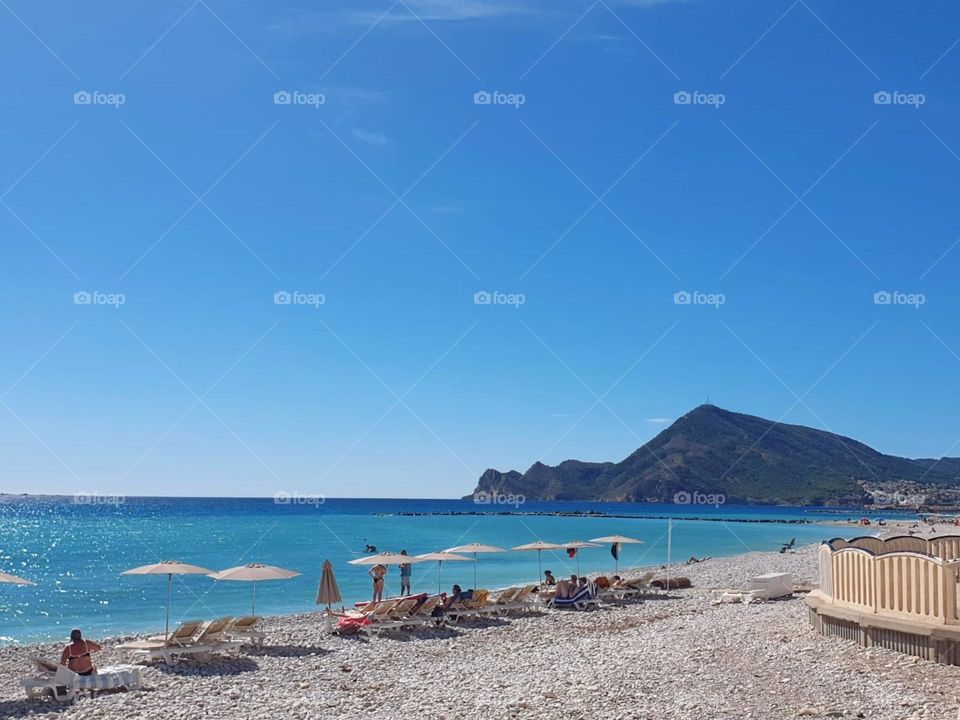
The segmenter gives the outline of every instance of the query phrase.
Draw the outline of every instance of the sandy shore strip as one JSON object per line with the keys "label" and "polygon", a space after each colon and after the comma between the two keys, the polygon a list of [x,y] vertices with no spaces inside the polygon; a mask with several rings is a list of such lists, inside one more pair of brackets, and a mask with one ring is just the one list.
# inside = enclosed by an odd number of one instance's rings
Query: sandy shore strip
{"label": "sandy shore strip", "polygon": [[[751,553],[685,567],[682,571],[697,587],[671,592],[670,597],[585,611],[548,611],[524,617],[476,621],[456,628],[416,630],[371,638],[325,636],[319,613],[266,619],[267,647],[245,651],[239,658],[201,663],[188,659],[173,667],[151,664],[144,671],[145,688],[138,692],[116,692],[82,698],[72,706],[26,700],[17,681],[30,670],[29,656],[57,657],[60,646],[13,646],[0,649],[0,717],[86,718],[92,720],[236,718],[497,718],[695,718],[703,720],[847,717],[892,720],[957,718],[960,668],[941,666],[881,649],[862,649],[847,641],[819,636],[808,626],[803,598],[749,605],[713,605],[707,587],[741,587],[751,576],[773,571],[792,572],[796,581],[816,582],[816,545],[808,545],[791,554]],[[110,642],[96,660],[102,666],[124,661]]]}

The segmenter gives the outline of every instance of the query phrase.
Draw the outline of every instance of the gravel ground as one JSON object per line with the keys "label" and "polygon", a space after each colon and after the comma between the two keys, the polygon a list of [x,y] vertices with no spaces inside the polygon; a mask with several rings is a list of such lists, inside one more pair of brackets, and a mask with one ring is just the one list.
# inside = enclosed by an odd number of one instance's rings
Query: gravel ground
{"label": "gravel ground", "polygon": [[[707,588],[742,586],[750,576],[772,571],[792,572],[796,580],[815,582],[815,545],[790,554],[755,553],[709,561],[682,569],[696,587],[671,593],[669,598],[605,607],[589,612],[549,611],[510,619],[477,621],[459,628],[422,630],[368,638],[326,636],[318,613],[267,619],[270,647],[246,652],[239,658],[203,664],[187,660],[170,669],[160,664],[146,666],[143,691],[105,693],[64,707],[52,701],[26,701],[18,684],[31,655],[57,656],[53,646],[17,646],[0,649],[0,718],[34,715],[75,720],[289,718],[538,718],[557,715],[564,718],[676,718],[706,720],[846,717],[897,720],[958,717],[957,694],[960,668],[940,666],[883,650],[857,648],[853,643],[817,635],[808,626],[803,598],[750,605],[713,605]],[[101,666],[122,662],[111,641],[97,660]]]}

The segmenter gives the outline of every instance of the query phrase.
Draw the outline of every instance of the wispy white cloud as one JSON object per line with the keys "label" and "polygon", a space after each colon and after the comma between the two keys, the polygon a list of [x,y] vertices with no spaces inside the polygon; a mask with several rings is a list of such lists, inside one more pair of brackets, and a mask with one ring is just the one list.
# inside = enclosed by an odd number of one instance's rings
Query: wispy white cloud
{"label": "wispy white cloud", "polygon": [[[464,23],[516,18],[526,18],[541,21],[548,16],[562,21],[575,11],[578,15],[590,2],[584,0],[585,6],[579,9],[558,7],[554,0],[545,1],[537,0],[404,0],[394,5],[393,0],[377,0],[344,8],[295,12],[272,22],[267,26],[267,30],[291,37],[310,35],[325,31],[333,31],[342,25],[375,26],[423,21],[428,22]],[[611,6],[651,7],[686,2],[690,0],[607,0]]]}
{"label": "wispy white cloud", "polygon": [[667,424],[673,422],[673,418],[653,417],[655,418],[647,418],[645,421],[649,423],[658,424]]}
{"label": "wispy white cloud", "polygon": [[389,144],[389,140],[383,133],[370,131],[358,128],[353,128],[352,133],[353,137],[367,144],[378,147],[383,147]]}

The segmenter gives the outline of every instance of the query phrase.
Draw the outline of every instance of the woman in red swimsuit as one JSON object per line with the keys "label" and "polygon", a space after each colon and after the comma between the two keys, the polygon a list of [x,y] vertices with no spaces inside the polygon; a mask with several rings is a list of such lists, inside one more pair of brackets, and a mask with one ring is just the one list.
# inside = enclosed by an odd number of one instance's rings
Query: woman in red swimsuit
{"label": "woman in red swimsuit", "polygon": [[63,651],[60,662],[72,671],[80,675],[89,675],[96,674],[96,669],[92,660],[91,653],[103,650],[99,644],[82,639],[81,629],[73,629],[70,636],[72,641]]}

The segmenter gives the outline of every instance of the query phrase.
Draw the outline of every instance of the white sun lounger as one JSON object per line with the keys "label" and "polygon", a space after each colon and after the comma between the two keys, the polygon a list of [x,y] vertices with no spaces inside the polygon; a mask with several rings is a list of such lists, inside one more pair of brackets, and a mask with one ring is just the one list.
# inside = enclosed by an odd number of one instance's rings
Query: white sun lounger
{"label": "white sun lounger", "polygon": [[254,628],[260,621],[260,617],[256,616],[244,616],[233,620],[229,626],[224,631],[226,636],[233,640],[241,640],[248,641],[256,647],[261,647],[266,637],[265,633]]}
{"label": "white sun lounger", "polygon": [[225,639],[225,631],[233,618],[225,617],[208,623],[195,639],[190,633],[190,627],[198,627],[203,624],[196,621],[182,624],[172,636],[166,641],[161,638],[153,638],[143,641],[137,641],[121,644],[118,649],[129,652],[134,655],[145,656],[149,659],[162,658],[167,665],[173,664],[182,657],[194,655],[204,657],[217,653],[239,652],[244,642]]}
{"label": "white sun lounger", "polygon": [[23,678],[21,684],[30,699],[51,697],[61,702],[73,702],[82,690],[96,690],[115,689],[138,690],[142,685],[142,668],[134,665],[124,665],[99,668],[96,674],[84,676],[76,673],[61,665],[52,674],[48,670],[48,663],[35,658],[33,662],[44,669],[40,675]]}

